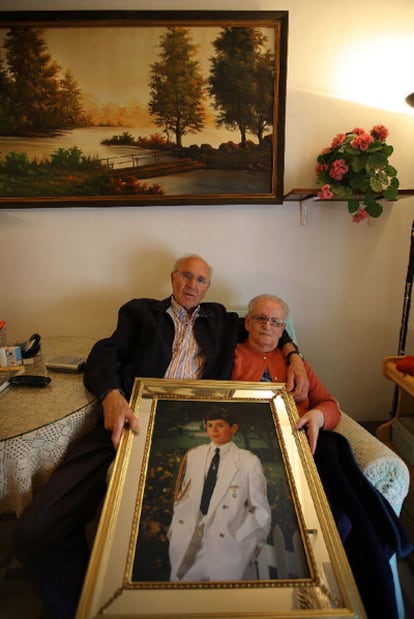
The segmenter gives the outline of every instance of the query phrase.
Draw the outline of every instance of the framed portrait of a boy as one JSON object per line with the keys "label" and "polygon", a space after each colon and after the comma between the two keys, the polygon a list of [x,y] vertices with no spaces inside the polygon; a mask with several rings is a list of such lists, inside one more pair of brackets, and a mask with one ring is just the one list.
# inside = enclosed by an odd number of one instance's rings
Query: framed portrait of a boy
{"label": "framed portrait of a boy", "polygon": [[101,617],[146,618],[284,618],[305,616],[358,618],[366,616],[304,433],[295,429],[298,415],[294,401],[284,384],[225,381],[195,381],[136,378],[130,403],[139,423],[138,433],[125,428],[111,473],[108,490],[76,619],[96,619]]}

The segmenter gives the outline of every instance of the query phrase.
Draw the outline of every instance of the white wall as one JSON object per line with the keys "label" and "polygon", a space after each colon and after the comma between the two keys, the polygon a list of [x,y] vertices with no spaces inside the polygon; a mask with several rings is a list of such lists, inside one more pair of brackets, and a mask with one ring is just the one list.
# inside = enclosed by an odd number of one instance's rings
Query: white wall
{"label": "white wall", "polygon": [[[34,330],[46,336],[55,334],[105,336],[113,330],[119,305],[135,296],[165,297],[169,292],[169,273],[174,257],[190,250],[200,253],[215,267],[214,280],[207,298],[242,307],[254,295],[264,291],[280,293],[290,304],[302,350],[347,413],[360,420],[387,419],[393,388],[381,375],[382,358],[397,352],[411,225],[414,215],[414,197],[385,205],[385,214],[373,223],[353,224],[344,203],[316,203],[311,209],[309,226],[299,226],[299,204],[224,206],[186,206],[182,207],[0,210],[0,318],[8,321],[9,342],[28,337]],[[210,2],[208,9],[289,9],[289,55],[285,173],[285,189],[315,186],[314,169],[317,153],[338,133],[360,126],[369,129],[375,124],[385,124],[391,131],[389,142],[396,148],[392,160],[398,170],[402,188],[414,188],[412,153],[414,141],[414,113],[401,102],[414,88],[413,78],[404,74],[414,58],[414,5],[412,0],[395,0],[391,7],[385,0],[346,3],[327,3],[323,0],[285,0],[277,8],[271,1],[240,1]],[[151,2],[89,0],[87,9],[154,9]],[[37,0],[36,9],[85,9],[84,1]],[[206,8],[202,0],[158,1],[154,8]],[[32,10],[32,0],[2,0],[2,10]],[[408,354],[413,353],[411,320]]]}

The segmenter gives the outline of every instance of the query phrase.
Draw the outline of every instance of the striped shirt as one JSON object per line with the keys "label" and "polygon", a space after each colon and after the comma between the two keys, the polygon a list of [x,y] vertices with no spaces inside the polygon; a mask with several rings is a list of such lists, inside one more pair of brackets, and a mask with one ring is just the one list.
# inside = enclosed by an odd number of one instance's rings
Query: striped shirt
{"label": "striped shirt", "polygon": [[172,317],[174,324],[175,332],[172,350],[172,358],[164,376],[165,378],[176,379],[200,379],[205,365],[206,358],[194,335],[194,324],[200,312],[200,305],[195,309],[189,318],[187,311],[171,297],[171,305],[166,311]]}

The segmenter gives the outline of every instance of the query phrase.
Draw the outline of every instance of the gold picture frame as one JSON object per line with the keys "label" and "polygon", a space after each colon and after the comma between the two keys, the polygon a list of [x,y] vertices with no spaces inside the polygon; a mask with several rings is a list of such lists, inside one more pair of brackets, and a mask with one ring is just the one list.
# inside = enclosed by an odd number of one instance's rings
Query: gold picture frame
{"label": "gold picture frame", "polygon": [[[98,11],[0,11],[0,53],[2,58],[4,93],[0,97],[0,208],[102,207],[213,204],[283,203],[288,11],[156,11],[102,10]],[[22,49],[25,55],[24,64],[20,56]]]}
{"label": "gold picture frame", "polygon": [[[311,617],[362,619],[365,613],[304,433],[294,429],[298,414],[293,398],[283,384],[224,381],[195,381],[136,378],[130,403],[139,423],[138,433],[125,429],[118,450],[76,618],[81,619],[118,618],[129,619],[238,618],[255,619]],[[248,576],[232,579],[220,576],[216,580],[170,579],[168,567],[170,524],[179,499],[175,493],[183,456],[208,441],[203,421],[212,412],[222,419],[230,415],[236,424],[233,439],[239,449],[252,451],[260,462],[267,482],[267,496],[271,513],[270,532],[250,561]],[[231,510],[231,503],[242,490],[234,481],[226,491],[224,508]]]}

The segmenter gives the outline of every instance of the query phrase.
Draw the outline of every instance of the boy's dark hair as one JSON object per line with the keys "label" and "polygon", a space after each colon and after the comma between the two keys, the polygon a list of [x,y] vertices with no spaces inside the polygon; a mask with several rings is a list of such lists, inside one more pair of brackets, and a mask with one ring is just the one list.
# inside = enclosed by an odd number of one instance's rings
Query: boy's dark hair
{"label": "boy's dark hair", "polygon": [[208,421],[217,420],[219,419],[225,421],[231,426],[238,423],[234,415],[225,409],[216,408],[216,409],[211,410],[205,415],[204,420],[204,424]]}

